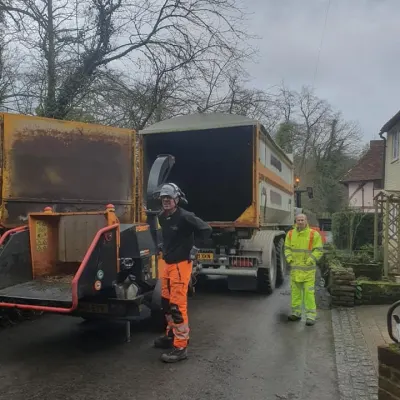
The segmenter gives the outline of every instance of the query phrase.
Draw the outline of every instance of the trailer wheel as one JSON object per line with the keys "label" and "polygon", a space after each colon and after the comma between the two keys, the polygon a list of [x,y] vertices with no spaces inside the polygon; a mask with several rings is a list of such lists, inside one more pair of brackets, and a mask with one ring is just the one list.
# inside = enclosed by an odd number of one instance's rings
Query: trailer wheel
{"label": "trailer wheel", "polygon": [[284,252],[284,240],[282,237],[276,244],[277,266],[276,286],[278,287],[282,285],[284,282],[287,271],[286,270],[286,262]]}
{"label": "trailer wheel", "polygon": [[257,282],[258,290],[260,293],[269,295],[273,293],[276,283],[276,273],[277,269],[276,264],[277,260],[275,246],[271,246],[269,261],[269,265],[268,268],[258,268],[257,273]]}

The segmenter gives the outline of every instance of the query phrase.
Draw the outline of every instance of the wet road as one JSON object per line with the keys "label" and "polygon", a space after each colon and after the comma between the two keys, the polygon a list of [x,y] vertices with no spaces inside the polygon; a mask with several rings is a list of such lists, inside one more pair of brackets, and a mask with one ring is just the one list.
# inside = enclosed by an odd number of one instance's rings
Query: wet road
{"label": "wet road", "polygon": [[0,397],[9,400],[55,400],[59,399],[90,400],[116,399],[121,400],[197,400],[201,399],[258,400],[288,400],[299,399],[338,400],[338,395],[333,350],[330,311],[320,311],[318,325],[310,328],[301,323],[290,324],[286,322],[289,300],[289,292],[286,287],[276,290],[272,296],[262,297],[254,294],[229,292],[220,284],[214,284],[197,293],[190,303],[191,329],[190,359],[174,365],[162,364],[159,360],[160,351],[151,347],[156,335],[141,324],[132,328],[132,343],[123,343],[124,327],[120,325],[101,325],[82,323],[80,319],[55,316],[45,316],[38,320],[25,322],[17,326],[0,332]]}

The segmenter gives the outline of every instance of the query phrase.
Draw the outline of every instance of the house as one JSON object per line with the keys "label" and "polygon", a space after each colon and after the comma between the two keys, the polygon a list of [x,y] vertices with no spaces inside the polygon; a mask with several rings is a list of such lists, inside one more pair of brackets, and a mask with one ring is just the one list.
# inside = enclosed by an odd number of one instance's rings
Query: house
{"label": "house", "polygon": [[360,159],[353,168],[348,171],[340,182],[346,186],[348,190],[348,206],[351,208],[366,212],[373,212],[375,208],[374,205],[374,197],[383,188],[384,172],[384,158],[385,144],[384,140],[371,140],[369,149]]}
{"label": "house", "polygon": [[[400,159],[399,155],[400,149],[400,111],[384,124],[379,134],[385,143],[384,160],[384,189],[379,194],[376,199],[377,206],[379,211],[382,215],[382,228],[376,231],[382,240],[383,258],[383,268],[385,276],[391,274],[396,275],[400,275],[400,246],[398,233],[400,228]],[[375,253],[378,254],[378,246],[375,246]]]}
{"label": "house", "polygon": [[[384,189],[388,191],[400,191],[400,163],[399,152],[400,146],[399,142],[400,136],[400,111],[395,115],[382,127],[379,136],[383,138],[386,144],[385,155],[384,182]],[[383,136],[386,132],[386,138]]]}

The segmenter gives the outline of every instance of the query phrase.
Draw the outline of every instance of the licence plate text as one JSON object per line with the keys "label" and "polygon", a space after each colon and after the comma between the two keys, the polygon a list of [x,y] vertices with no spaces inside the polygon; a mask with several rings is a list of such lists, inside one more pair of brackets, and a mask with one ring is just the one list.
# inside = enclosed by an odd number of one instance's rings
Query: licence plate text
{"label": "licence plate text", "polygon": [[214,258],[214,254],[212,253],[198,253],[197,255],[197,259],[200,260],[213,260]]}

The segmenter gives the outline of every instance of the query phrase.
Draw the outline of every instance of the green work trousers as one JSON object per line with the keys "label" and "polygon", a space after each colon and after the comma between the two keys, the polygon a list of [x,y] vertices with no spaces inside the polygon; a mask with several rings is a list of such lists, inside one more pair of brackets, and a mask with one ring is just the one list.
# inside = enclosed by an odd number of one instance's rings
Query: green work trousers
{"label": "green work trousers", "polygon": [[306,317],[307,319],[314,320],[316,319],[316,312],[315,289],[315,278],[310,280],[300,282],[296,281],[292,277],[291,282],[291,298],[292,314],[301,317],[303,308],[304,306]]}

